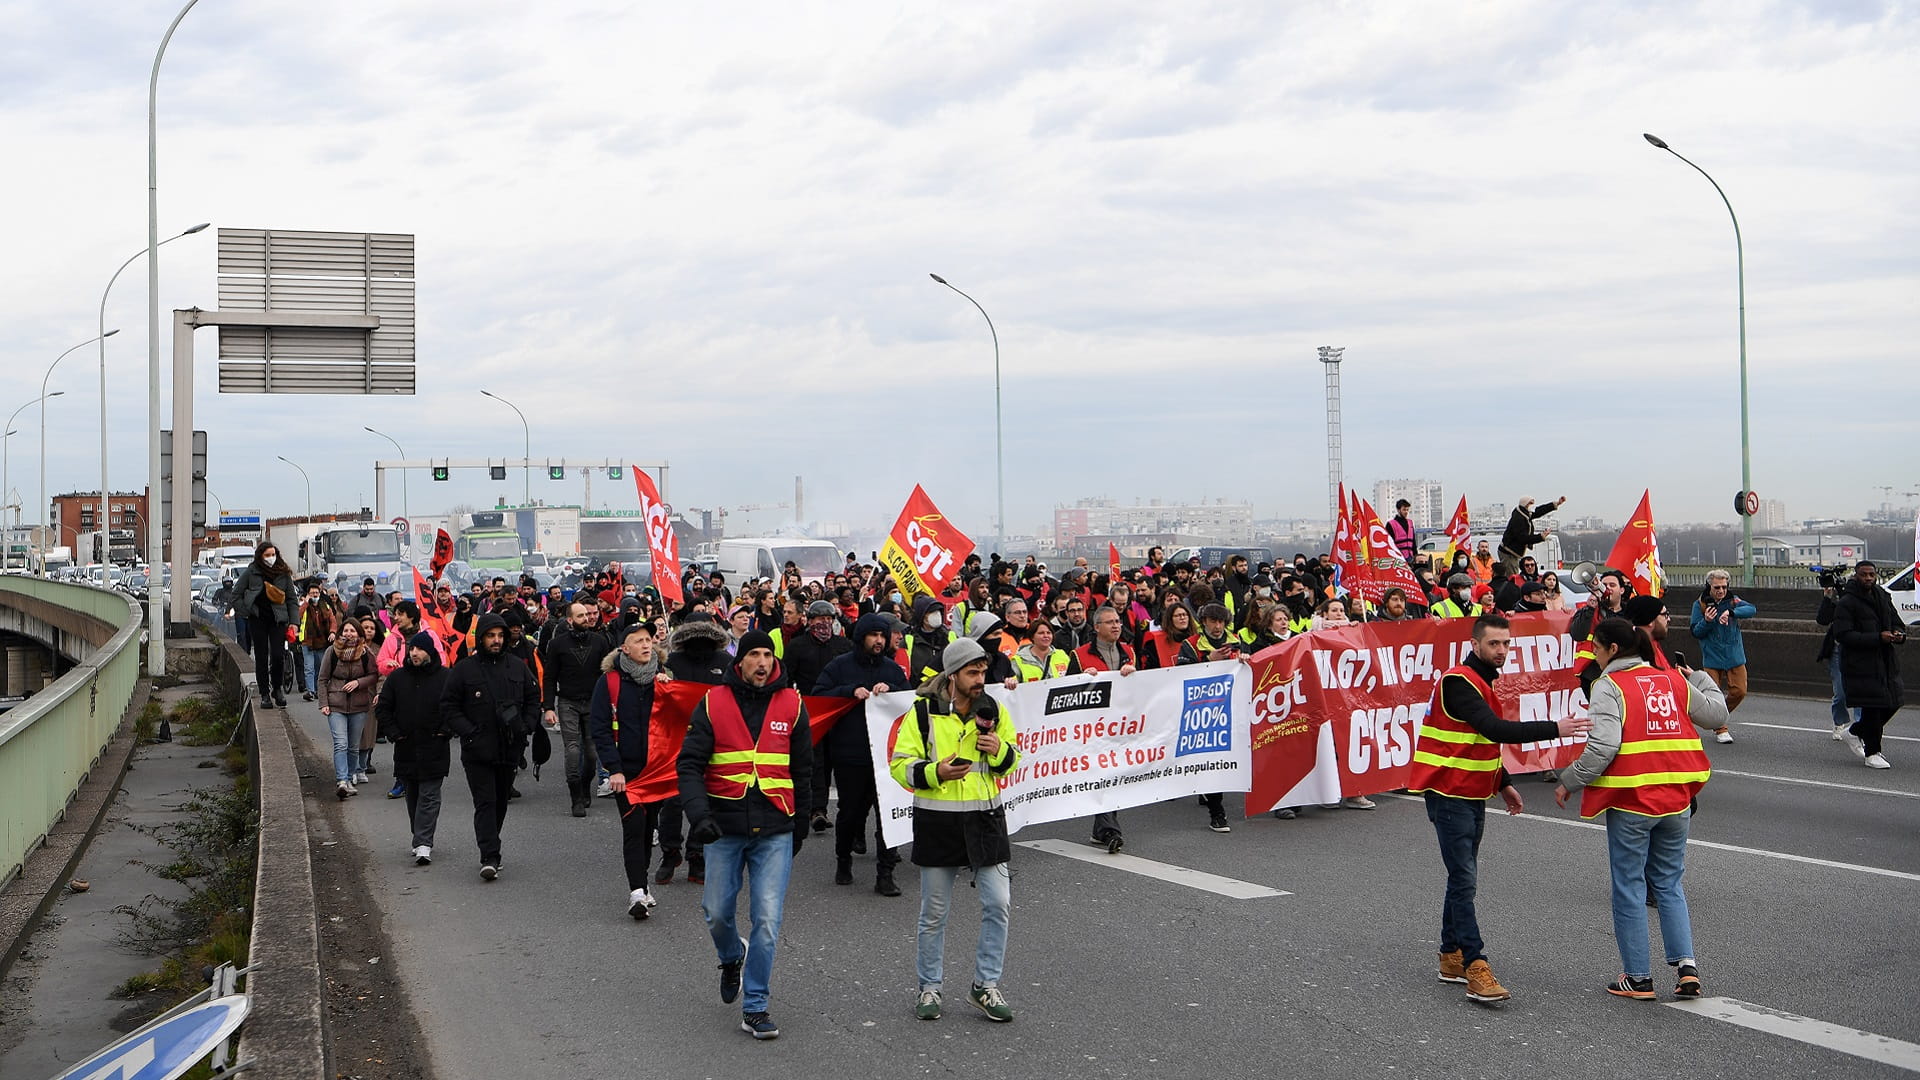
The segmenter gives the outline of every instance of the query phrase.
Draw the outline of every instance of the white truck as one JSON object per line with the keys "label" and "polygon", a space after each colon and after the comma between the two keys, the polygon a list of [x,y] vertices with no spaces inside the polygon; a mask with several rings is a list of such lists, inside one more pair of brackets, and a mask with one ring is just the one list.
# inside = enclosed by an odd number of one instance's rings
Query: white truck
{"label": "white truck", "polygon": [[362,580],[371,576],[382,593],[411,586],[410,571],[402,558],[398,530],[391,524],[376,522],[331,522],[327,523],[300,523],[273,527],[271,539],[280,549],[281,555],[294,569],[297,578],[319,577],[335,585],[343,594],[359,590]]}

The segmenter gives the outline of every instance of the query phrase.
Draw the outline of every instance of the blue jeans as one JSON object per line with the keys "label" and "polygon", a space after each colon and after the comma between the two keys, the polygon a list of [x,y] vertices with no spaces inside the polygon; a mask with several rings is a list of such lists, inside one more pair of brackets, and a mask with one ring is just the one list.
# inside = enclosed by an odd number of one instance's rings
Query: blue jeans
{"label": "blue jeans", "polygon": [[1646,902],[1649,891],[1656,900],[1667,962],[1673,964],[1694,959],[1688,906],[1681,886],[1691,811],[1657,818],[1613,809],[1605,812],[1612,885],[1611,905],[1617,946],[1626,975],[1643,978],[1651,975],[1649,929]]}
{"label": "blue jeans", "polygon": [[1435,828],[1442,859],[1447,871],[1447,884],[1443,906],[1440,948],[1441,953],[1461,951],[1464,965],[1484,957],[1483,944],[1478,927],[1475,900],[1477,889],[1477,853],[1484,831],[1486,805],[1484,800],[1452,798],[1429,791],[1425,795],[1428,815]]}
{"label": "blue jeans", "polygon": [[750,879],[749,907],[752,926],[744,952],[742,1011],[748,1014],[767,1011],[771,977],[793,857],[791,834],[782,833],[753,837],[729,834],[705,846],[706,870],[703,913],[721,963],[741,962],[744,950],[736,928],[736,911],[744,875]]}
{"label": "blue jeans", "polygon": [[305,679],[304,690],[318,694],[320,690],[318,675],[322,659],[326,651],[324,647],[318,649],[301,646],[303,670]]}
{"label": "blue jeans", "polygon": [[1845,703],[1843,683],[1840,664],[1841,646],[1835,641],[1829,661],[1832,691],[1831,708],[1832,724],[1837,727],[1847,726],[1859,720],[1861,715],[1860,710],[1854,709],[1850,719]]}
{"label": "blue jeans", "polygon": [[333,746],[333,758],[337,782],[350,782],[359,764],[359,748],[367,713],[349,713],[334,709],[327,718]]}
{"label": "blue jeans", "polygon": [[[954,886],[962,867],[920,867],[921,901],[918,930],[917,972],[920,990],[941,990],[943,980],[944,936]],[[982,908],[981,926],[976,953],[975,983],[981,986],[996,986],[1003,970],[1010,914],[1010,867],[1006,862],[979,868],[974,877]]]}

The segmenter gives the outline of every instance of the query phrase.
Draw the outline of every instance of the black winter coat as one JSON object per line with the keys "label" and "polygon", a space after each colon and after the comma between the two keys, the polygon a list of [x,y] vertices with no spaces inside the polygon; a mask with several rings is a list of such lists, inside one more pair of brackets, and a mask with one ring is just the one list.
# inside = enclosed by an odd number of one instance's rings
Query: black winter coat
{"label": "black winter coat", "polygon": [[815,685],[821,673],[832,660],[853,650],[852,642],[845,636],[830,636],[824,641],[814,638],[812,634],[804,632],[787,639],[780,662],[793,686],[805,694]]}
{"label": "black winter coat", "polygon": [[647,768],[649,749],[649,727],[655,687],[655,682],[638,683],[623,674],[619,675],[618,732],[614,728],[614,703],[608,688],[608,673],[619,672],[618,653],[610,653],[602,666],[604,670],[594,682],[590,700],[588,730],[598,759],[608,770],[621,772],[628,781],[637,779]]}
{"label": "black winter coat", "polygon": [[668,634],[668,652],[664,665],[673,678],[716,685],[724,681],[731,668],[732,658],[725,648],[728,639],[727,632],[712,622],[683,623]]}
{"label": "black winter coat", "polygon": [[444,725],[440,706],[449,673],[436,658],[427,666],[406,665],[386,677],[374,706],[374,712],[380,729],[393,743],[393,766],[396,778],[407,780],[443,778],[450,772],[451,755],[450,748],[451,733]]}
{"label": "black winter coat", "polygon": [[[890,649],[878,656],[861,650],[856,643],[856,648],[831,660],[815,682],[811,692],[816,695],[851,697],[859,689],[871,690],[882,684],[895,691],[912,688]],[[870,746],[862,708],[840,719],[822,740],[832,762],[851,763],[870,760]],[[855,625],[852,640],[861,643],[868,633],[887,630],[888,624],[882,616],[864,615]]]}
{"label": "black winter coat", "polygon": [[501,765],[516,764],[529,736],[540,720],[540,693],[531,669],[517,657],[504,651],[492,657],[479,650],[459,660],[448,674],[440,705],[443,726],[461,740],[463,763]]}
{"label": "black winter coat", "polygon": [[1845,705],[1850,708],[1875,708],[1897,710],[1903,705],[1903,688],[1897,652],[1902,647],[1880,640],[1882,631],[1905,631],[1888,591],[1877,585],[1864,585],[1857,581],[1848,581],[1837,599],[1832,625],[1833,640],[1841,646],[1840,668]]}
{"label": "black winter coat", "polygon": [[[798,717],[792,732],[789,770],[793,784],[795,815],[787,816],[757,788],[748,789],[745,799],[710,799],[704,774],[713,753],[715,738],[705,699],[694,709],[677,764],[680,792],[687,820],[695,825],[711,816],[725,835],[751,836],[792,833],[795,821],[806,821],[811,811],[812,773],[811,733],[804,701],[800,703]],[[749,734],[757,740],[770,701],[775,693],[790,686],[784,670],[776,664],[772,678],[765,687],[753,687],[730,668],[721,692],[731,692],[739,706]]]}
{"label": "black winter coat", "polygon": [[556,697],[584,703],[592,698],[596,683],[601,681],[603,660],[614,651],[615,645],[609,635],[598,629],[580,631],[568,625],[555,631],[540,651],[543,668],[543,700],[547,708],[554,709]]}

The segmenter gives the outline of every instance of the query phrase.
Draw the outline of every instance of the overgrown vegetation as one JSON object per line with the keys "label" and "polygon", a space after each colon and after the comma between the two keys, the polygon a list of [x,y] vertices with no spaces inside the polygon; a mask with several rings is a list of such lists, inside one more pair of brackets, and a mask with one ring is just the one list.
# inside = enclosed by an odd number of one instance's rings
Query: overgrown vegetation
{"label": "overgrown vegetation", "polygon": [[151,743],[157,736],[159,723],[164,713],[164,708],[158,701],[150,697],[135,720],[135,728],[136,742],[140,744]]}
{"label": "overgrown vegetation", "polygon": [[177,737],[190,746],[220,745],[232,741],[236,725],[240,722],[240,702],[216,686],[213,696],[185,698],[175,704],[169,714],[173,725],[177,730]]}

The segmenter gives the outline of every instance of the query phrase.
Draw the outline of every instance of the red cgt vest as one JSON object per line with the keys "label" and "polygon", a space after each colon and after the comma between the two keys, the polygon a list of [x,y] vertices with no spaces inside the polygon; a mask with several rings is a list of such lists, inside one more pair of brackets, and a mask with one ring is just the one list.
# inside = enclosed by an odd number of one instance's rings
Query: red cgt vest
{"label": "red cgt vest", "polygon": [[1497,793],[1501,762],[1500,746],[1478,733],[1470,724],[1447,714],[1444,704],[1445,678],[1458,675],[1466,679],[1492,708],[1493,697],[1490,685],[1470,667],[1460,665],[1445,672],[1433,696],[1420,729],[1408,781],[1408,790],[1416,793],[1430,791],[1453,798],[1483,800]]}
{"label": "red cgt vest", "polygon": [[1592,818],[1609,809],[1653,817],[1671,816],[1686,811],[1711,774],[1710,763],[1688,715],[1687,704],[1691,690],[1682,676],[1672,671],[1643,665],[1602,676],[1619,690],[1624,705],[1621,748],[1602,774],[1583,790],[1580,813],[1585,818]]}
{"label": "red cgt vest", "polygon": [[769,801],[790,817],[796,810],[790,768],[791,735],[798,720],[801,703],[800,695],[790,687],[777,691],[769,701],[757,742],[751,734],[732,691],[725,686],[712,689],[704,698],[714,734],[714,748],[705,771],[705,782],[709,797],[734,800],[745,799],[748,789],[757,787]]}

